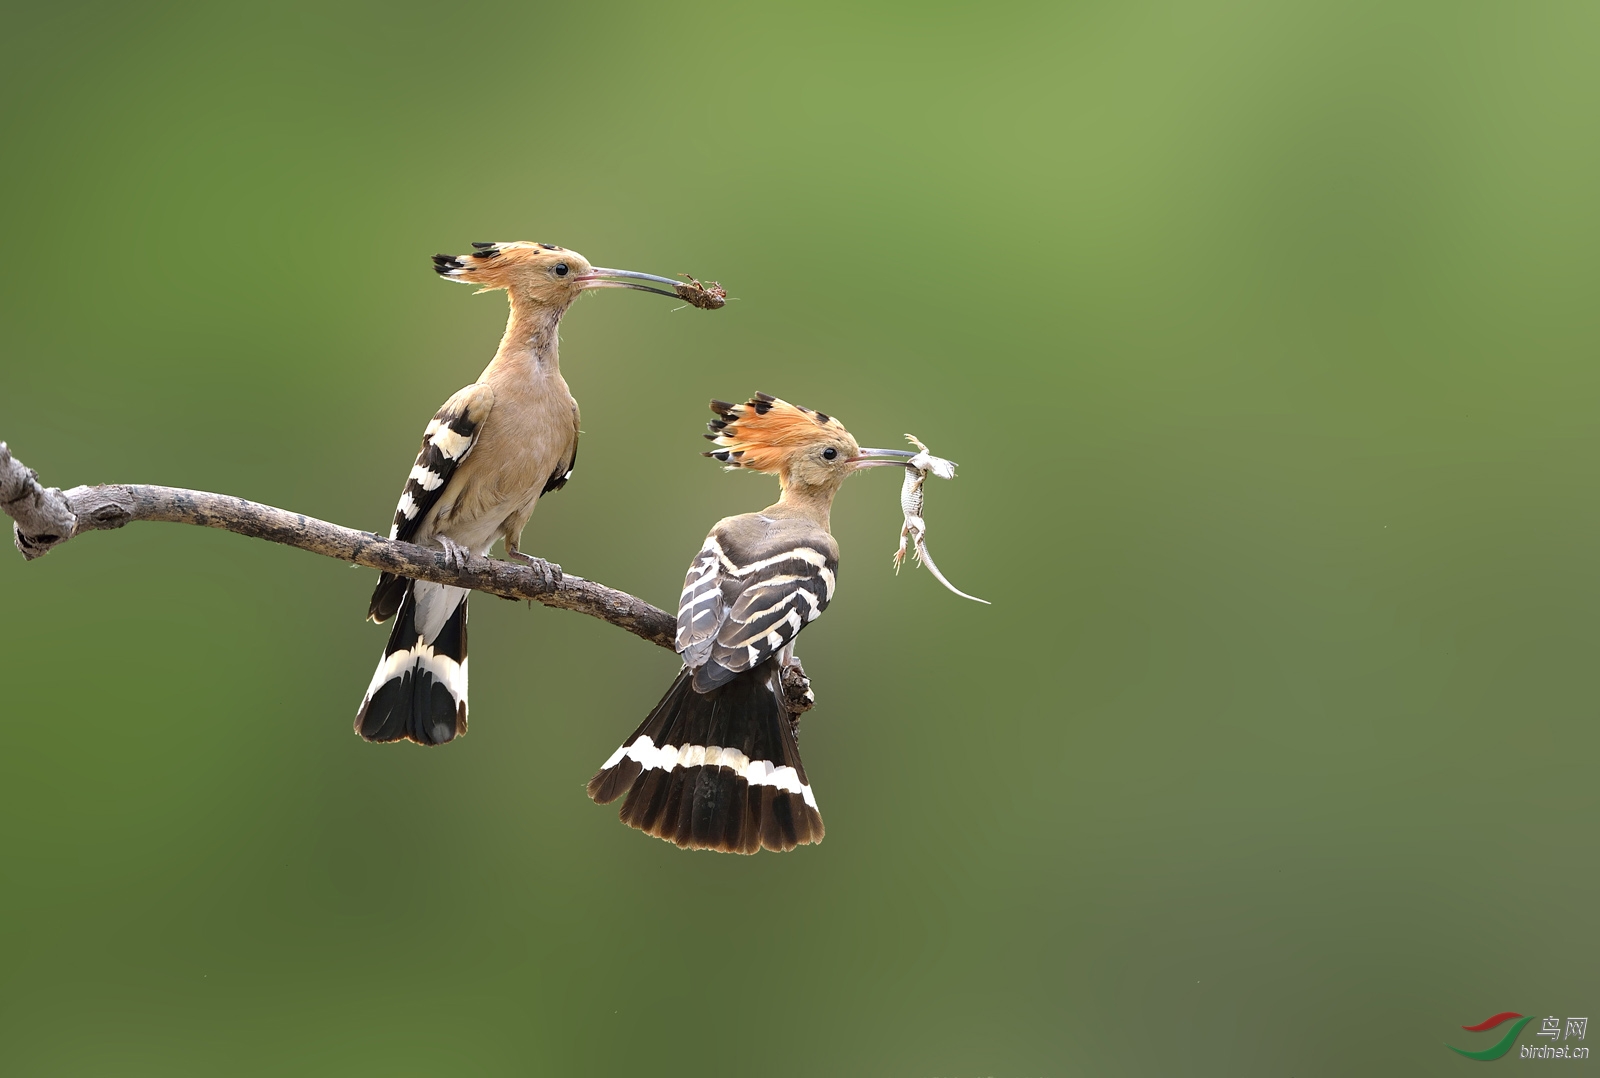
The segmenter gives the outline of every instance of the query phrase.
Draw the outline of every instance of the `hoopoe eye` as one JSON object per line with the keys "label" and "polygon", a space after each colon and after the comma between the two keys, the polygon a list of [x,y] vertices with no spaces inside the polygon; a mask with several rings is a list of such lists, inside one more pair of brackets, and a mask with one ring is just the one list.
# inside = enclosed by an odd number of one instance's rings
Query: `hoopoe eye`
{"label": "hoopoe eye", "polygon": [[828,447],[823,450],[822,455],[823,459],[830,461],[835,460],[838,454],[836,448],[832,447]]}
{"label": "hoopoe eye", "polygon": [[562,262],[556,264],[554,268],[555,274],[559,277],[563,277],[567,275],[569,271],[568,263]]}

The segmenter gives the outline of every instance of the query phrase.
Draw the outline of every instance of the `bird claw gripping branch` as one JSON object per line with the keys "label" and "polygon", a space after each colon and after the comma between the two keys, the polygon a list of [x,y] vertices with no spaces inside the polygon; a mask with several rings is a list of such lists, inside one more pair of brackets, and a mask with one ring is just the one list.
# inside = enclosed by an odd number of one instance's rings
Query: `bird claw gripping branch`
{"label": "bird claw gripping branch", "polygon": [[682,274],[689,279],[687,283],[675,284],[676,295],[697,308],[708,310],[721,309],[726,303],[726,290],[716,281],[704,284],[689,274]]}
{"label": "bird claw gripping branch", "polygon": [[808,678],[799,659],[791,654],[786,662],[782,664],[781,681],[785,706],[790,714],[791,725],[797,738],[800,716],[814,707],[816,700]]}
{"label": "bird claw gripping branch", "polygon": [[926,543],[926,523],[923,517],[924,494],[923,486],[928,473],[944,479],[954,479],[956,466],[953,462],[933,456],[926,445],[909,433],[905,438],[919,450],[905,465],[906,472],[901,491],[901,505],[904,517],[897,550],[892,557],[897,575],[905,557],[909,540],[917,564],[925,566],[940,583],[956,595],[988,605],[988,601],[968,594],[955,587],[939,570],[928,551]]}

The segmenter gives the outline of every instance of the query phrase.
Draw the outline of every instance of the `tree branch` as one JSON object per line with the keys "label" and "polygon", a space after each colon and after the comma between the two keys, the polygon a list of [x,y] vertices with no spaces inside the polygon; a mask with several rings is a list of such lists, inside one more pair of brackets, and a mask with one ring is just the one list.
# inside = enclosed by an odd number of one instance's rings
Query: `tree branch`
{"label": "tree branch", "polygon": [[132,521],[161,521],[217,528],[411,578],[463,587],[511,599],[536,601],[547,606],[584,613],[624,629],[658,646],[673,650],[676,617],[634,596],[563,572],[559,566],[537,559],[529,566],[472,555],[453,568],[442,550],[393,540],[236,497],[187,489],[133,484],[82,486],[66,491],[41,487],[36,474],[14,458],[4,442],[0,442],[0,510],[14,520],[15,545],[27,560],[35,559],[83,532],[119,528]]}
{"label": "tree branch", "polygon": [[[37,559],[77,535],[89,531],[117,529],[132,521],[161,521],[211,527],[298,548],[321,555],[410,578],[462,587],[514,600],[528,600],[598,618],[661,647],[675,651],[676,617],[633,595],[564,573],[559,566],[537,558],[527,565],[470,555],[453,567],[443,550],[401,542],[232,496],[178,488],[133,484],[82,486],[66,491],[41,486],[35,473],[13,457],[4,441],[0,441],[0,511],[13,519],[15,544],[26,560]],[[791,655],[783,671],[784,702],[794,724],[816,701],[800,661]]]}

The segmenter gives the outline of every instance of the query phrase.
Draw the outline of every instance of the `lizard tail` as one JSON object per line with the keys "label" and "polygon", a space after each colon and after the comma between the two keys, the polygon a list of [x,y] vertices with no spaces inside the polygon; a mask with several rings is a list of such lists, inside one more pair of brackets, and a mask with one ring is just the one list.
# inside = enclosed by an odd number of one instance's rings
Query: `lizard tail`
{"label": "lizard tail", "polygon": [[963,592],[951,583],[939,570],[928,551],[925,539],[919,537],[915,545],[919,563],[926,567],[939,582],[949,590],[958,596],[987,605],[993,605],[988,601]]}

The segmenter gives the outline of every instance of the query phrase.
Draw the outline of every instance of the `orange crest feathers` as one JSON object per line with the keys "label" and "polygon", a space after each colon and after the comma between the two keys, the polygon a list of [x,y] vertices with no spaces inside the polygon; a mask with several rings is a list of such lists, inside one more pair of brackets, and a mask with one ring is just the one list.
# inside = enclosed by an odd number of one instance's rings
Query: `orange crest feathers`
{"label": "orange crest feathers", "polygon": [[838,419],[825,414],[758,392],[746,403],[736,405],[714,399],[709,406],[720,417],[708,423],[711,433],[704,436],[720,448],[703,454],[735,468],[745,468],[768,473],[780,473],[786,461],[795,451],[831,434],[850,436]]}
{"label": "orange crest feathers", "polygon": [[435,272],[447,279],[481,286],[479,291],[505,288],[515,283],[519,278],[532,279],[547,267],[563,261],[574,264],[573,274],[586,272],[589,264],[580,256],[556,245],[523,241],[493,243],[473,242],[473,252],[465,255],[438,254],[433,256]]}

